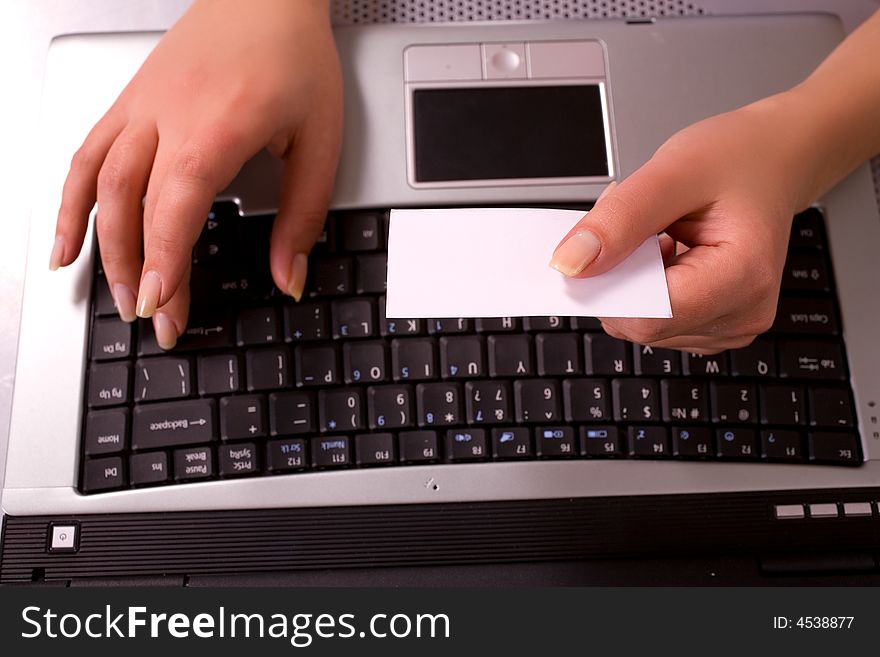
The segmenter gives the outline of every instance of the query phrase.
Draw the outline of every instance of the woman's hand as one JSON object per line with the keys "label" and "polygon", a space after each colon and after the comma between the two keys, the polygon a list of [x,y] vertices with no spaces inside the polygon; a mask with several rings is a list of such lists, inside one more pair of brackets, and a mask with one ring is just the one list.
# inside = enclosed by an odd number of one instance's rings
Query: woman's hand
{"label": "woman's hand", "polygon": [[808,185],[812,172],[805,167],[800,134],[793,122],[798,113],[789,111],[795,92],[788,92],[694,124],[671,137],[646,164],[621,183],[607,190],[594,207],[569,233],[554,252],[551,264],[565,275],[582,277],[600,274],[620,262],[649,236],[664,231],[685,248],[676,253],[665,244],[666,274],[673,314],[671,319],[602,318],[604,328],[611,336],[642,344],[706,354],[745,346],[773,324],[793,214],[810,204]]}
{"label": "woman's hand", "polygon": [[321,231],[330,197],[341,143],[342,103],[341,77],[330,25],[327,0],[198,0],[178,23],[168,32],[74,156],[64,188],[50,268],[71,264],[80,252],[91,208],[97,200],[96,227],[104,269],[120,316],[130,322],[137,316],[152,317],[158,342],[165,349],[172,347],[185,328],[188,313],[191,252],[216,194],[228,185],[246,161],[264,147],[284,160],[283,187],[272,235],[270,265],[275,284],[298,300],[305,284],[307,255]]}

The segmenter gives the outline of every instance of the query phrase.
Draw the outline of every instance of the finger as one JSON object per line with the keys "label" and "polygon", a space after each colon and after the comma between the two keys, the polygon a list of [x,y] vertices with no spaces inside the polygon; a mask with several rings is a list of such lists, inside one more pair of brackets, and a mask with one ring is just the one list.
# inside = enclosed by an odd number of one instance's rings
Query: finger
{"label": "finger", "polygon": [[98,173],[112,144],[123,127],[122,116],[116,112],[108,112],[93,128],[73,157],[63,188],[62,197],[56,224],[56,235],[49,266],[52,271],[68,265],[74,261],[80,252],[88,224],[88,217],[96,201]]}
{"label": "finger", "polygon": [[321,130],[302,130],[285,160],[279,211],[273,226],[270,251],[270,266],[273,278],[277,286],[299,302],[306,280],[308,254],[322,230],[331,196],[341,140],[339,127],[332,123]]}
{"label": "finger", "polygon": [[669,266],[677,251],[677,246],[676,242],[672,237],[665,233],[664,233],[659,236],[659,241],[662,258],[665,266]]}
{"label": "finger", "polygon": [[142,201],[149,179],[158,139],[154,126],[137,129],[126,128],[118,137],[110,149],[98,175],[97,188],[98,212],[96,218],[96,227],[105,274],[120,317],[129,323],[135,319],[136,291],[141,271],[142,227]]}
{"label": "finger", "polygon": [[605,272],[620,262],[645,241],[682,217],[703,207],[708,201],[703,185],[689,172],[686,176],[678,164],[668,158],[654,158],[608,192],[568,233],[554,252],[549,264],[567,276],[592,276]]}
{"label": "finger", "polygon": [[158,307],[165,305],[175,293],[191,261],[191,251],[218,191],[227,186],[245,161],[256,153],[260,135],[243,125],[209,129],[185,144],[170,157],[158,191],[154,192],[155,204],[150,213],[150,224],[144,240],[144,264],[138,291],[137,314],[142,317],[150,317]]}
{"label": "finger", "polygon": [[[690,336],[682,336],[656,342],[649,345],[654,348],[667,348],[700,355],[712,355],[728,349],[735,349],[747,346],[753,341],[756,336],[721,337],[700,335],[692,335]],[[629,337],[615,328],[611,320],[607,319],[602,321],[602,327],[608,335],[617,339],[631,341]]]}
{"label": "finger", "polygon": [[749,304],[745,279],[749,274],[735,260],[729,248],[701,246],[675,257],[674,263],[665,269],[672,313],[672,318],[601,318],[629,339],[640,344],[653,344],[676,336],[705,335],[720,337],[741,335],[752,332],[746,325],[750,308],[742,304]]}
{"label": "finger", "polygon": [[168,350],[175,346],[179,337],[184,333],[188,318],[190,299],[190,288],[189,284],[191,273],[191,263],[184,273],[179,286],[167,303],[157,309],[152,318],[157,344],[163,349]]}

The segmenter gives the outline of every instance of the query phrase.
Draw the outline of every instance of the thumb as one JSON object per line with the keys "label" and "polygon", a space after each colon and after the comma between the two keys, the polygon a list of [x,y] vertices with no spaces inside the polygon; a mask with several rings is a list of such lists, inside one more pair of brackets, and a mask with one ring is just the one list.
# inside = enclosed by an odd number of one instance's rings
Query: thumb
{"label": "thumb", "polygon": [[301,131],[300,137],[285,159],[279,208],[272,230],[270,250],[270,268],[276,285],[299,302],[305,286],[308,267],[308,254],[322,231],[331,197],[339,150],[339,139],[326,135],[316,135],[311,131]]}
{"label": "thumb", "polygon": [[566,276],[588,277],[604,273],[622,261],[647,239],[702,205],[701,186],[693,181],[693,176],[681,174],[668,164],[651,160],[617,186],[613,181],[599,198],[594,206],[568,233],[554,251],[550,265]]}

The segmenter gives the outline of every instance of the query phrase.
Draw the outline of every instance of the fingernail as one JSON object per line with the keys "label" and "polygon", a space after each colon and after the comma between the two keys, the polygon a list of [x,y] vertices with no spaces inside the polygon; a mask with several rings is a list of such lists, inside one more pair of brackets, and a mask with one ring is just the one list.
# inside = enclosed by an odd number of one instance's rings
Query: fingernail
{"label": "fingernail", "polygon": [[617,186],[617,181],[613,179],[606,187],[602,192],[596,201],[597,203],[602,200],[605,196]]}
{"label": "fingernail", "polygon": [[582,230],[573,234],[558,247],[554,253],[549,265],[568,277],[577,275],[598,256],[601,246],[600,242],[594,233],[588,230]]}
{"label": "fingernail", "polygon": [[136,318],[135,308],[136,302],[136,298],[132,290],[126,285],[119,283],[112,285],[112,293],[115,305],[121,319],[126,322],[133,322]]}
{"label": "fingernail", "polygon": [[160,348],[164,350],[172,349],[176,344],[178,336],[177,328],[173,321],[164,313],[158,312],[153,317],[153,323],[156,340]]}
{"label": "fingernail", "polygon": [[57,235],[55,239],[53,248],[50,256],[49,267],[51,271],[57,270],[61,265],[64,256],[65,242],[63,235]]}
{"label": "fingernail", "polygon": [[298,303],[301,299],[306,282],[308,261],[306,253],[299,253],[294,256],[288,281],[288,292]]}
{"label": "fingernail", "polygon": [[137,315],[143,318],[148,318],[152,316],[159,304],[161,292],[161,278],[157,272],[151,270],[144,275],[140,284],[137,302]]}

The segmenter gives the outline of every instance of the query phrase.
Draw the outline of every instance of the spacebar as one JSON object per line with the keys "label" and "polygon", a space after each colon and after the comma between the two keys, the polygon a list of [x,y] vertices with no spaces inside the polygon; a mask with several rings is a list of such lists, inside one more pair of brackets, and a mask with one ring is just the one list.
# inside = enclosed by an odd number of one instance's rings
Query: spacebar
{"label": "spacebar", "polygon": [[137,406],[133,412],[132,449],[139,450],[209,442],[214,439],[214,400],[201,399],[194,400]]}

